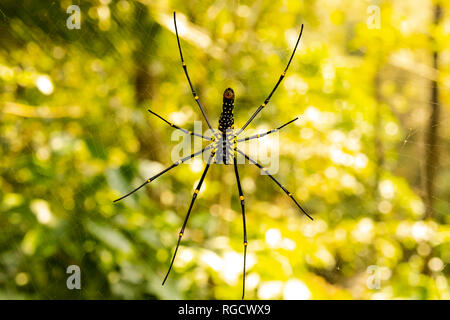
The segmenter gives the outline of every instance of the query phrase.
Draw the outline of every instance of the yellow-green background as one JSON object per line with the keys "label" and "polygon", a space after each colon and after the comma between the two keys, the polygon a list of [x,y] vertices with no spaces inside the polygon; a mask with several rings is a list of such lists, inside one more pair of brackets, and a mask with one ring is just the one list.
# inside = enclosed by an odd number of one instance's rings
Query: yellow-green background
{"label": "yellow-green background", "polygon": [[[276,176],[316,218],[313,222],[300,215],[291,200],[253,165],[239,166],[246,197],[249,259],[246,298],[370,299],[375,298],[449,299],[450,226],[449,106],[450,70],[450,6],[442,0],[443,18],[438,28],[433,25],[433,1],[352,1],[348,0],[218,1],[30,1],[1,0],[0,13],[0,298],[51,299],[133,298],[146,299],[239,299],[241,294],[242,222],[232,166],[212,166],[206,180],[206,187],[196,202],[172,274],[163,288],[161,284],[202,165],[188,164],[177,167],[127,200],[113,205],[112,201],[171,163],[171,128],[145,111],[148,107],[188,129],[201,118],[180,65],[171,13],[177,10],[182,44],[193,82],[214,126],[221,111],[221,94],[228,85],[236,91],[235,124],[241,127],[271,90],[289,58],[301,24],[305,25],[303,38],[284,82],[268,105],[249,127],[260,130],[273,128],[299,115],[301,119],[280,132],[280,169]],[[424,202],[426,135],[429,119],[432,79],[437,79],[440,89],[438,138],[434,143],[441,155],[434,165],[436,172],[433,209]],[[81,267],[82,290],[66,289],[66,267],[73,264]],[[66,28],[67,7],[73,3],[81,7],[81,30],[70,30]],[[372,4],[381,8],[381,28],[372,30],[368,27]],[[370,289],[371,266],[378,266],[381,288]],[[439,52],[439,70],[432,67],[432,51]]]}

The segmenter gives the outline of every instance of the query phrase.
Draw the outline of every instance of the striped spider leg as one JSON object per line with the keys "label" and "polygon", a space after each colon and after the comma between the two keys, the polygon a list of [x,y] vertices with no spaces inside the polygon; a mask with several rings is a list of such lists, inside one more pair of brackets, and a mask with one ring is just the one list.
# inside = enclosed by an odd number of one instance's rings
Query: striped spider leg
{"label": "striped spider leg", "polygon": [[237,164],[237,153],[239,153],[245,157],[249,162],[255,165],[262,170],[293,200],[296,205],[308,218],[313,219],[300,205],[296,200],[292,194],[275,178],[270,174],[269,174],[267,169],[241,151],[237,146],[238,143],[261,138],[272,133],[277,132],[286,126],[292,123],[298,119],[298,116],[296,118],[276,128],[263,133],[254,135],[247,137],[239,139],[237,137],[237,133],[234,137],[233,146],[234,154],[233,161],[235,174],[237,183],[242,214],[243,223],[244,243],[244,254],[243,275],[242,298],[244,300],[245,290],[246,266],[246,258],[248,242],[247,239],[247,233],[245,213],[245,206],[244,197],[240,181],[238,169]]}
{"label": "striped spider leg", "polygon": [[242,301],[245,296],[245,290],[246,270],[246,266],[247,244],[247,230],[246,226],[245,207],[245,202],[243,193],[239,176],[237,161],[237,143],[238,141],[236,136],[234,136],[233,143],[233,148],[234,152],[233,161],[234,168],[237,184],[242,215],[243,227],[243,243],[244,249],[243,266],[243,270]]}
{"label": "striped spider leg", "polygon": [[303,30],[304,25],[302,24],[299,36],[291,56],[286,67],[280,77],[275,86],[271,92],[265,100],[257,109],[252,115],[250,118],[244,125],[236,134],[236,136],[237,136],[242,133],[245,129],[253,120],[256,116],[269,102],[272,96],[277,89],[279,85],[282,81],[286,75],[286,73],[294,56],[299,43],[302,36]]}
{"label": "striped spider leg", "polygon": [[179,38],[176,20],[176,14],[174,11],[173,19],[174,17],[175,33],[176,31],[177,42],[179,50],[181,60],[183,69],[187,79],[193,96],[200,109],[207,124],[210,130],[214,130],[213,129],[210,123],[198,96],[193,86],[188,73],[186,64],[183,57],[181,46]]}
{"label": "striped spider leg", "polygon": [[210,166],[214,158],[216,150],[214,146],[213,149],[210,154],[206,165],[199,182],[195,190],[194,191],[190,205],[182,226],[182,227],[178,235],[178,239],[176,247],[168,270],[164,279],[162,283],[162,285],[164,285],[169,275],[176,257],[177,252],[183,235],[192,209],[195,201],[197,197],[207,173]]}
{"label": "striped spider leg", "polygon": [[290,192],[275,178],[270,174],[268,173],[268,169],[259,164],[259,163],[251,158],[246,154],[239,149],[237,147],[237,152],[244,156],[248,161],[255,165],[263,171],[264,171],[265,175],[267,175],[285,192],[293,201],[297,206],[306,216],[312,220],[314,219],[300,206],[300,205],[296,200],[291,192]]}
{"label": "striped spider leg", "polygon": [[212,148],[213,147],[212,143],[201,150],[183,158],[175,162],[170,166],[153,176],[149,178],[143,183],[139,186],[125,195],[113,201],[113,202],[117,202],[129,196],[137,191],[143,187],[168,171],[189,160],[195,157]]}
{"label": "striped spider leg", "polygon": [[192,131],[181,128],[165,119],[161,116],[152,111],[153,110],[148,109],[148,111],[152,114],[156,116],[168,124],[172,127],[187,134],[196,136],[209,141],[214,141],[214,138],[212,137],[206,137],[202,135]]}
{"label": "striped spider leg", "polygon": [[298,117],[296,117],[296,118],[286,123],[279,127],[268,131],[263,133],[243,138],[237,140],[237,142],[241,142],[250,140],[254,139],[258,139],[267,135],[277,132],[286,126],[292,123],[298,119]]}

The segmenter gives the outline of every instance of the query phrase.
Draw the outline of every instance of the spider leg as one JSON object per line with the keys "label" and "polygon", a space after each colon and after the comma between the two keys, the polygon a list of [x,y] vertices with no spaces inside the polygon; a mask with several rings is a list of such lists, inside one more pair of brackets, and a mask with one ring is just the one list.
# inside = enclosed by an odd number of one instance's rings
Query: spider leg
{"label": "spider leg", "polygon": [[245,288],[246,268],[246,264],[247,242],[247,232],[246,227],[245,208],[244,197],[240,181],[237,164],[236,156],[236,152],[235,151],[234,162],[234,169],[237,182],[237,183],[242,214],[243,223],[244,243],[243,241],[244,249],[244,253],[243,274],[243,279],[242,296],[242,300],[244,299],[245,293]]}
{"label": "spider leg", "polygon": [[148,111],[152,114],[156,116],[168,124],[172,127],[183,132],[187,134],[196,136],[206,140],[212,141],[213,139],[209,137],[206,137],[202,135],[185,129],[181,128],[165,119],[161,116],[152,111],[153,110],[148,109]]}
{"label": "spider leg", "polygon": [[241,154],[248,160],[262,170],[279,186],[294,202],[297,206],[306,216],[312,220],[314,219],[300,206],[300,205],[293,196],[291,192],[290,192],[276,179],[270,174],[269,175],[268,170],[261,165],[256,161],[252,159],[247,155],[243,152],[237,148],[237,152]]}
{"label": "spider leg", "polygon": [[272,96],[285,76],[287,71],[294,56],[298,45],[302,35],[303,29],[303,24],[302,24],[299,36],[298,38],[292,54],[286,67],[284,70],[275,86],[269,95],[265,100],[258,108],[250,118],[245,124],[235,135],[239,135],[250,123],[256,116],[269,102]]}
{"label": "spider leg", "polygon": [[297,120],[298,118],[297,116],[296,118],[290,121],[275,129],[273,129],[264,133],[258,134],[251,136],[239,139],[238,138],[237,142],[249,141],[247,140],[257,139],[272,133],[276,132],[280,130],[284,127]]}
{"label": "spider leg", "polygon": [[211,163],[211,160],[215,153],[215,150],[213,149],[204,170],[200,180],[194,192],[188,211],[181,229],[179,233],[177,244],[167,273],[162,283],[162,285],[164,285],[168,277],[174,263],[179,246],[186,227],[187,223],[189,217],[194,203],[200,190]]}
{"label": "spider leg", "polygon": [[182,64],[183,69],[189,83],[190,88],[194,98],[198,105],[200,109],[209,128],[209,129],[213,130],[199,99],[198,95],[196,93],[189,76],[188,73],[186,64],[184,60],[181,47],[177,28],[176,19],[176,14],[174,11],[174,22],[178,46]]}
{"label": "spider leg", "polygon": [[201,154],[206,150],[210,149],[213,145],[210,145],[199,151],[181,159],[174,163],[170,166],[155,175],[148,179],[142,184],[138,187],[127,194],[113,201],[113,202],[117,202],[129,196],[137,191],[147,184],[154,180],[163,174],[182,163]]}

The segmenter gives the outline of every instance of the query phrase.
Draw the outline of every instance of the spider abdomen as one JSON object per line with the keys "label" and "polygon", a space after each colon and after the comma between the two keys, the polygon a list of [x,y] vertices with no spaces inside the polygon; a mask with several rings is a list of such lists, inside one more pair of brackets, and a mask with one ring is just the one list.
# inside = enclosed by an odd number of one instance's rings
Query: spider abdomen
{"label": "spider abdomen", "polygon": [[218,130],[225,134],[228,129],[232,129],[234,124],[233,112],[234,106],[234,92],[231,88],[227,88],[224,92],[223,97],[223,107],[222,112],[219,119],[219,127]]}
{"label": "spider abdomen", "polygon": [[222,134],[222,138],[221,140],[222,144],[220,152],[223,164],[227,164],[231,163],[227,160],[229,153],[230,155],[229,149],[229,145],[227,133],[228,130],[233,129],[234,123],[233,113],[234,105],[234,99],[235,97],[234,92],[231,88],[227,88],[224,92],[223,97],[223,107],[222,112],[219,119],[219,130]]}

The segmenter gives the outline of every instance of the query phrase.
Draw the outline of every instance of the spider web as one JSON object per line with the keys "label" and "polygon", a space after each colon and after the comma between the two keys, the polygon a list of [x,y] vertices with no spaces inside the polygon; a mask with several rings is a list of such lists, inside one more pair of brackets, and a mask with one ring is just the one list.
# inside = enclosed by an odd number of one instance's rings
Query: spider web
{"label": "spider web", "polygon": [[[145,137],[151,139],[154,143],[154,148],[152,153],[139,154],[135,152],[130,155],[141,157],[140,162],[144,163],[138,171],[128,166],[121,171],[123,175],[139,173],[131,181],[130,187],[146,178],[148,168],[157,168],[170,165],[170,157],[167,151],[173,144],[165,129],[159,130],[164,124],[147,114],[144,104],[127,116],[138,118],[133,120],[137,127],[139,132],[145,132]],[[396,138],[388,142],[398,146],[396,151],[387,151],[387,155],[393,154],[399,158],[389,171],[405,177],[417,193],[421,191],[424,176],[420,175],[420,180],[409,181],[410,175],[402,171],[402,165],[411,161],[415,163],[414,167],[420,172],[423,166],[423,138],[426,132],[423,123],[427,123],[429,116],[427,115],[418,122],[412,117],[405,117],[399,124],[401,133],[396,134]],[[436,191],[436,205],[434,209],[443,216],[447,213],[440,207],[449,208],[450,204],[448,197],[448,190],[444,189],[443,184],[447,176],[450,161],[448,150],[448,129],[445,125],[448,121],[448,105],[441,103],[442,110],[438,125],[440,130],[439,136],[440,142],[436,145],[440,151],[440,162],[435,164],[437,175],[434,184]],[[178,199],[181,204],[172,209],[168,209],[169,205],[164,207],[164,216],[171,220],[170,229],[166,233],[174,239],[168,240],[166,247],[169,253],[173,245],[180,220],[185,211],[185,206],[189,200],[192,187],[196,182],[197,177],[191,175],[185,180],[172,182],[170,177],[163,177],[161,184],[151,187],[152,192],[158,189],[169,189],[180,194]],[[162,110],[162,115],[178,121],[176,124],[189,127],[191,121],[201,119],[201,115],[189,93],[188,85],[180,67],[177,74],[168,75],[184,95],[185,104],[178,106],[156,106]],[[209,103],[204,104],[211,123],[216,123],[220,112],[220,90],[227,87],[229,82],[240,80],[243,87],[251,86],[251,79],[247,79],[245,73],[240,71],[237,65],[225,70],[222,83],[214,84],[215,88],[210,89],[202,86],[198,90],[200,97],[208,102],[218,100],[217,104]],[[258,68],[266,85],[242,97],[242,105],[237,104],[237,108],[243,107],[239,112],[238,123],[243,124],[270,90],[279,71],[263,70]],[[197,54],[197,49],[189,39],[185,39],[187,33],[181,32],[185,57],[195,86],[201,76],[207,72],[212,72],[204,64],[205,59]],[[165,64],[179,64],[178,52],[174,51],[155,50],[149,49],[137,50],[142,59],[154,62],[150,64],[150,69],[158,71],[160,60]],[[92,151],[100,156],[111,142],[99,133],[96,124],[83,127],[87,134],[92,137]],[[266,115],[256,118],[252,126],[259,129],[271,129],[290,119],[279,119],[275,121]],[[220,173],[210,174],[207,178],[206,185],[211,180],[219,178],[223,179],[225,185],[231,189],[230,193],[236,192],[231,175],[224,173],[225,169],[220,169]],[[268,46],[271,52],[281,57],[288,57],[292,49],[277,45],[271,46],[261,44],[262,47]],[[223,219],[228,222],[234,218],[237,212],[231,214],[226,210],[220,209],[209,219]],[[255,173],[247,173],[256,169],[252,168],[243,168],[240,172],[242,181],[248,181],[247,186],[252,184],[248,180],[255,178]],[[155,24],[148,29],[148,25],[143,22],[135,21],[137,29],[151,36],[153,29],[159,27]],[[83,274],[83,263],[89,253],[85,252],[73,263],[82,266],[82,281],[89,281],[89,275]],[[87,196],[98,191],[98,186],[93,183],[85,186],[80,192]],[[78,234],[79,240],[87,237],[85,228],[80,221],[74,232]],[[219,199],[220,205],[230,206],[231,195],[216,195]],[[169,33],[164,24],[171,14],[167,14],[161,17],[153,16],[164,27],[162,32]],[[50,196],[47,200],[49,204],[64,207],[61,199]],[[111,43],[112,56],[120,63],[121,52]],[[116,183],[115,175],[111,174],[103,183],[109,188]],[[82,26],[79,32],[79,39],[91,36],[86,28]],[[197,211],[203,211],[208,210],[201,199],[196,202]],[[212,48],[207,48],[206,53],[210,59],[215,59],[214,54],[215,50],[213,41]],[[144,88],[143,92],[149,97],[155,95],[156,88]],[[104,130],[112,130],[121,126],[122,120],[112,119],[113,127]],[[96,292],[98,297],[107,299],[111,297],[100,288]],[[413,100],[412,102],[425,106],[424,110],[428,108],[429,100]],[[27,153],[32,154],[36,152],[35,148],[30,141],[26,146]],[[178,176],[179,170],[188,170],[188,166],[172,170],[168,175]],[[276,114],[276,100],[269,110],[263,110],[270,115]],[[225,229],[221,234],[227,236],[235,236],[234,230]],[[282,95],[287,93],[286,85],[279,87],[277,94]],[[128,36],[126,32],[119,29],[118,38],[124,39]],[[47,18],[57,21],[61,20],[61,16],[54,14]],[[16,242],[12,242],[16,252],[21,252],[21,246]],[[139,204],[131,202],[132,211],[139,211]],[[102,207],[98,207],[98,215],[109,216],[109,212],[102,212]],[[39,291],[39,285],[35,285],[31,276],[30,283],[36,292]],[[238,43],[233,49],[238,51],[244,47],[244,43]],[[21,162],[26,159],[27,155],[19,155],[16,162]],[[240,1],[233,1],[233,8],[237,10],[241,3]],[[180,24],[189,27],[181,14]],[[431,89],[425,85],[420,85],[418,89],[426,90]],[[42,298],[56,299],[60,297],[50,295]],[[133,109],[133,107],[122,104],[119,108],[128,108]],[[279,180],[289,180],[285,173]],[[250,191],[246,191],[254,199],[258,198]],[[188,113],[187,117],[180,116],[180,112]],[[258,179],[255,184],[263,183],[263,179]],[[52,236],[42,241],[53,241]],[[263,36],[258,42],[267,42]],[[222,213],[226,214],[226,218],[219,218]],[[249,40],[249,47],[256,43]],[[149,155],[150,160],[141,159]],[[144,130],[148,125],[152,130]],[[197,171],[193,170],[197,176],[201,174]],[[255,224],[259,222],[255,219],[251,222]],[[381,128],[385,131],[385,122]],[[280,133],[282,142],[284,133]],[[173,42],[175,43],[175,37],[172,33]],[[213,203],[214,208],[217,208],[217,203]],[[63,178],[68,181],[71,176]],[[445,175],[439,178],[440,173]],[[194,166],[190,164],[191,171]],[[166,234],[161,234],[162,239]],[[198,31],[204,31],[206,27]],[[210,198],[206,202],[211,203]],[[49,265],[49,269],[55,266]],[[207,5],[203,8],[207,10]],[[42,237],[46,237],[45,232]],[[302,114],[303,108],[299,113]]]}

